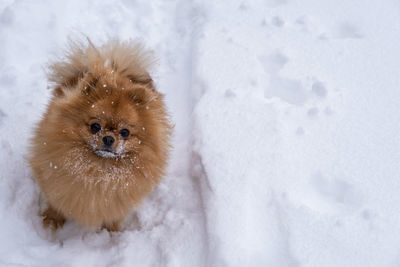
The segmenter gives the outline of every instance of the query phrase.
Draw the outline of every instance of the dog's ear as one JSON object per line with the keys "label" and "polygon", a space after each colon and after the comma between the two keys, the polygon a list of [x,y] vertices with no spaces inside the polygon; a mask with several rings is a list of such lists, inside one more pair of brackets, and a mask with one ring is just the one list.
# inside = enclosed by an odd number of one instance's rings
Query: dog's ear
{"label": "dog's ear", "polygon": [[157,95],[154,93],[156,92],[151,90],[151,89],[144,86],[141,86],[134,89],[129,92],[129,98],[137,105],[145,105],[157,98]]}
{"label": "dog's ear", "polygon": [[56,96],[62,96],[61,92],[66,90],[70,88],[76,87],[79,82],[89,70],[90,64],[89,56],[95,52],[91,52],[94,48],[88,48],[82,43],[75,41],[70,40],[67,48],[65,52],[65,57],[56,59],[50,62],[47,67],[47,75],[50,83],[55,85],[53,94]]}
{"label": "dog's ear", "polygon": [[53,96],[59,98],[64,97],[67,92],[73,90],[79,90],[82,94],[83,95],[88,96],[94,93],[98,80],[99,79],[91,76],[93,75],[89,74],[85,74],[84,77],[79,80],[77,79],[72,79],[67,82],[57,86],[53,89]]}
{"label": "dog's ear", "polygon": [[53,92],[53,96],[56,97],[62,97],[64,96],[64,92],[61,86],[57,86],[59,87],[54,88]]}
{"label": "dog's ear", "polygon": [[133,84],[138,84],[143,86],[153,91],[155,91],[155,87],[154,86],[153,81],[149,74],[144,74],[146,75],[128,75],[128,77]]}
{"label": "dog's ear", "polygon": [[57,85],[53,90],[53,95],[56,97],[62,97],[65,95],[64,90],[69,90],[69,89],[78,85],[80,76],[78,77],[74,77],[67,80]]}

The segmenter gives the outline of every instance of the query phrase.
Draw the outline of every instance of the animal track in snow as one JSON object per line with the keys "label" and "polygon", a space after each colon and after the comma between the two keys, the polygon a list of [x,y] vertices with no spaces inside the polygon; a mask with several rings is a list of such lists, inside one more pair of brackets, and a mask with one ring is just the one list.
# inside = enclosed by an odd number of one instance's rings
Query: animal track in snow
{"label": "animal track in snow", "polygon": [[236,94],[231,89],[227,89],[224,94],[225,97],[228,98],[232,98],[236,97]]}
{"label": "animal track in snow", "polygon": [[311,89],[313,94],[321,98],[323,98],[327,96],[327,90],[325,86],[322,82],[318,81],[317,81],[312,84],[312,89]]}
{"label": "animal track in snow", "polygon": [[265,0],[264,2],[267,6],[272,7],[276,7],[287,3],[289,1],[287,0]]}
{"label": "animal track in snow", "polygon": [[291,79],[282,77],[279,75],[279,71],[286,65],[289,60],[285,55],[279,52],[278,52],[265,56],[260,56],[259,60],[263,67],[265,72],[271,76],[269,86],[265,88],[264,95],[265,98],[270,98],[277,97],[288,103],[295,105],[301,105],[306,101],[307,97],[307,93],[302,85],[300,80]]}
{"label": "animal track in snow", "polygon": [[285,22],[283,19],[278,16],[276,16],[272,18],[271,21],[272,25],[275,25],[273,26],[279,27],[279,28],[284,26]]}
{"label": "animal track in snow", "polygon": [[0,109],[0,126],[2,124],[5,117],[7,117],[7,114]]}
{"label": "animal track in snow", "polygon": [[288,61],[288,58],[283,54],[279,52],[277,52],[266,56],[261,56],[260,55],[259,60],[263,66],[264,70],[268,73],[275,74],[279,72],[284,66]]}
{"label": "animal track in snow", "polygon": [[349,207],[359,206],[361,201],[360,197],[357,193],[353,185],[350,184],[342,179],[334,177],[330,178],[324,177],[321,173],[317,173],[312,177],[311,182],[315,190],[322,198],[326,200],[332,204],[341,205]]}
{"label": "animal track in snow", "polygon": [[15,18],[14,19],[14,14],[12,10],[8,7],[3,10],[3,11],[0,15],[0,23],[4,25],[8,25],[12,24]]}
{"label": "animal track in snow", "polygon": [[307,95],[306,91],[299,80],[290,79],[281,77],[277,75],[272,77],[269,85],[264,92],[264,96],[267,98],[277,97],[288,103],[295,105],[302,105],[307,99]]}
{"label": "animal track in snow", "polygon": [[336,36],[337,34],[337,38],[346,39],[358,39],[363,38],[363,35],[356,26],[348,22],[344,22],[340,24],[336,30],[337,31]]}
{"label": "animal track in snow", "polygon": [[316,118],[317,117],[319,112],[318,108],[314,107],[312,108],[310,108],[307,112],[307,116],[312,119]]}
{"label": "animal track in snow", "polygon": [[239,7],[239,10],[245,11],[245,10],[249,9],[249,4],[245,1],[241,3]]}
{"label": "animal track in snow", "polygon": [[[306,89],[302,84],[301,80],[286,78],[281,76],[280,72],[289,61],[289,58],[284,54],[280,52],[276,52],[268,55],[263,55],[258,57],[259,62],[261,63],[264,70],[270,77],[270,83],[264,91],[264,97],[269,99],[275,97],[277,97],[290,104],[297,105],[301,105],[306,102],[309,97],[313,95],[320,99],[326,98],[328,94],[328,91],[324,83],[316,79],[314,79],[310,89]],[[311,108],[307,113],[309,117],[314,118],[317,116],[319,111],[315,108]],[[331,114],[325,113],[329,115]]]}

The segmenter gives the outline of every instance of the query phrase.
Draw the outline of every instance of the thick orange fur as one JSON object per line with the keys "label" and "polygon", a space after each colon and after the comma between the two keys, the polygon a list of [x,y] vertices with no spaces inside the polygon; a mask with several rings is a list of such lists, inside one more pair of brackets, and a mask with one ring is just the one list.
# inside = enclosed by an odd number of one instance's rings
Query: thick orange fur
{"label": "thick orange fur", "polygon": [[[171,128],[162,95],[155,90],[152,80],[148,73],[151,62],[151,55],[134,42],[121,42],[114,40],[96,49],[91,43],[86,47],[80,44],[72,44],[65,60],[53,63],[50,67],[49,80],[55,84],[52,99],[42,120],[38,125],[31,143],[29,162],[36,180],[47,201],[49,207],[43,222],[48,225],[52,219],[55,227],[63,223],[63,218],[75,220],[83,226],[94,227],[105,227],[111,230],[117,230],[119,223],[136,204],[158,184],[166,168],[170,143]],[[112,149],[116,152],[112,156],[96,153],[104,136],[111,136],[116,139]],[[94,135],[89,126],[95,122],[99,123],[103,129]],[[118,132],[124,128],[130,130],[130,136],[125,139]]]}

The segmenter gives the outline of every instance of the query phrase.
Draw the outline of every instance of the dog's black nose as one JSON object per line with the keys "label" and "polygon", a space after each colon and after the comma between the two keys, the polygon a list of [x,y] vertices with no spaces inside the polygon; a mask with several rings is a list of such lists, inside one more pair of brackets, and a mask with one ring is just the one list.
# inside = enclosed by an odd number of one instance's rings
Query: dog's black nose
{"label": "dog's black nose", "polygon": [[115,139],[111,136],[104,136],[102,140],[105,146],[110,146],[114,143]]}

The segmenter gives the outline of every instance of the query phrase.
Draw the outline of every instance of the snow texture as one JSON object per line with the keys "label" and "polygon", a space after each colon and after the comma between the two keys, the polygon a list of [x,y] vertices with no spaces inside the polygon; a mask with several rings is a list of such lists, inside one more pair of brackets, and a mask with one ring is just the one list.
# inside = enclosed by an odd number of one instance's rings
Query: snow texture
{"label": "snow texture", "polygon": [[[186,1],[182,0],[50,1],[1,0],[0,9],[0,266],[400,266],[400,96],[399,83],[400,3],[394,0],[379,1],[313,0]],[[39,212],[43,203],[26,162],[27,146],[33,127],[44,111],[50,97],[44,67],[50,58],[61,54],[69,35],[88,35],[94,43],[101,43],[111,37],[139,39],[156,53],[160,63],[152,72],[159,90],[165,94],[175,127],[172,157],[167,175],[159,186],[125,222],[125,231],[111,234],[104,230],[99,232],[82,229],[70,221],[55,235],[42,228]]]}

